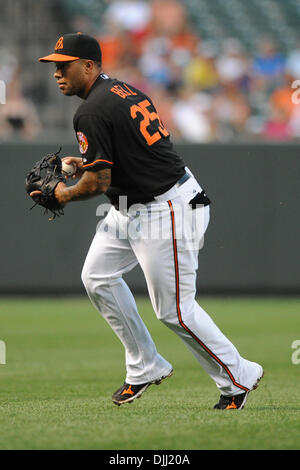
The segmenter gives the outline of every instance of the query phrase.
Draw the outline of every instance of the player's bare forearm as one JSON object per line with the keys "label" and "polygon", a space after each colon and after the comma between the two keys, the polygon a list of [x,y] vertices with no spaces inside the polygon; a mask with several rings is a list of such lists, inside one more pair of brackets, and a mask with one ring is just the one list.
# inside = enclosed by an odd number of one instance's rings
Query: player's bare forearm
{"label": "player's bare forearm", "polygon": [[86,200],[106,192],[110,185],[111,179],[111,169],[104,169],[96,172],[92,171],[85,171],[79,181],[75,185],[71,186],[67,186],[63,183],[58,184],[55,190],[55,196],[58,201],[61,205],[64,205],[71,201],[79,201]]}

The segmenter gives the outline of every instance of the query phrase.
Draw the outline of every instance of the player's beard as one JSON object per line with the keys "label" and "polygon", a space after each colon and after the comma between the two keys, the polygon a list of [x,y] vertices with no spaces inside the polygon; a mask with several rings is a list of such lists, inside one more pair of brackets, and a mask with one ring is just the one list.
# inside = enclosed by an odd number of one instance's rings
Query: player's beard
{"label": "player's beard", "polygon": [[80,97],[84,94],[84,87],[83,85],[66,83],[65,85],[64,83],[64,88],[61,88],[62,93],[66,96],[72,96],[76,95]]}
{"label": "player's beard", "polygon": [[76,95],[76,92],[72,89],[65,89],[67,90],[62,90],[63,94],[66,96],[72,96]]}
{"label": "player's beard", "polygon": [[64,88],[61,88],[61,92],[66,96],[71,96],[78,95],[81,91],[81,87],[68,85],[64,85]]}

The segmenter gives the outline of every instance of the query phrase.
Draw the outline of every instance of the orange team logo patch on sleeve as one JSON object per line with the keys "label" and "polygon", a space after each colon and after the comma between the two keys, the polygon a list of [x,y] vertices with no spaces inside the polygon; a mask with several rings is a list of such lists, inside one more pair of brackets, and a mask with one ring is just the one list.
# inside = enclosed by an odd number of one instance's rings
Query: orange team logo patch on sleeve
{"label": "orange team logo patch on sleeve", "polygon": [[77,138],[79,145],[79,149],[81,153],[81,154],[85,154],[87,152],[88,148],[88,141],[86,136],[81,132],[77,132]]}
{"label": "orange team logo patch on sleeve", "polygon": [[55,50],[63,49],[63,39],[65,38],[61,37],[60,37],[57,42],[55,46]]}

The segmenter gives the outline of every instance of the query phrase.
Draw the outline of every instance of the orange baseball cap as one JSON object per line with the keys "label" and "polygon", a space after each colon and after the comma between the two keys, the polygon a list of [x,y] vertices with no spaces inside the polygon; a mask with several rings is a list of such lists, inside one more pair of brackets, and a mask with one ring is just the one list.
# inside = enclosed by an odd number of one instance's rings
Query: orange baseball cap
{"label": "orange baseball cap", "polygon": [[96,61],[102,61],[102,55],[100,45],[98,41],[93,37],[87,34],[77,33],[69,33],[62,36],[58,39],[54,48],[54,53],[46,56],[39,59],[39,61],[44,62],[61,62],[72,61],[80,59],[88,59]]}

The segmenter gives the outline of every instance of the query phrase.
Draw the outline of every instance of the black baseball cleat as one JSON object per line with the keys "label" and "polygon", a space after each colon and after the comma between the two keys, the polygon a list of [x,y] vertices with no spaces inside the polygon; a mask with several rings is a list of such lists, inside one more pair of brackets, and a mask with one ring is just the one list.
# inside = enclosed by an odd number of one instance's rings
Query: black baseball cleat
{"label": "black baseball cleat", "polygon": [[119,406],[125,403],[132,403],[136,398],[140,398],[142,394],[150,385],[154,384],[159,385],[162,381],[164,379],[171,376],[173,373],[173,368],[169,374],[153,381],[138,385],[130,384],[126,382],[112,395],[112,399],[113,403]]}
{"label": "black baseball cleat", "polygon": [[214,407],[214,409],[223,409],[221,410],[230,409],[243,409],[245,406],[248,396],[249,392],[256,389],[259,385],[259,381],[263,378],[264,374],[263,369],[262,372],[260,376],[257,380],[257,381],[252,388],[252,389],[240,394],[233,396],[227,396],[221,395],[219,401]]}
{"label": "black baseball cleat", "polygon": [[247,392],[234,396],[227,396],[221,395],[220,398],[219,402],[214,406],[214,409],[243,409],[247,400],[247,396],[249,392]]}

